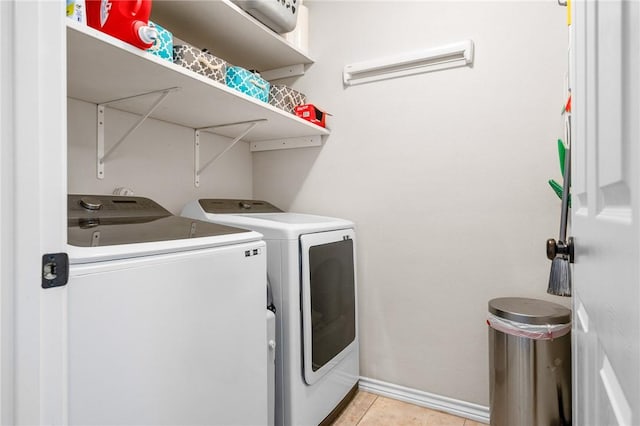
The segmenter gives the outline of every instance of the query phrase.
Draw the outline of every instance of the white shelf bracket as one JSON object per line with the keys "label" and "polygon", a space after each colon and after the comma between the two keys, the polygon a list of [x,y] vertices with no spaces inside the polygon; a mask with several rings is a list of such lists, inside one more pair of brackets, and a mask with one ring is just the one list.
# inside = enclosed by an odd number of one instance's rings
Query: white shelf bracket
{"label": "white shelf bracket", "polygon": [[[119,99],[103,103],[97,105],[97,179],[104,179],[104,165],[107,158],[134,132],[141,126],[146,119],[150,116],[169,94],[178,90],[177,86],[171,88],[149,92],[129,97]],[[105,122],[105,108],[116,103],[147,96],[156,94],[160,95],[151,106],[146,113],[142,115],[138,121],[105,153],[105,140],[104,136]]]}
{"label": "white shelf bracket", "polygon": [[285,138],[270,140],[263,140],[251,143],[250,148],[251,152],[297,148],[302,148],[318,146],[322,146],[322,137],[319,135],[310,136],[293,138]]}
{"label": "white shelf bracket", "polygon": [[269,81],[283,79],[292,77],[301,76],[305,74],[305,64],[297,64],[284,67],[260,72],[261,77]]}
{"label": "white shelf bracket", "polygon": [[[199,187],[200,181],[200,176],[202,172],[226,153],[237,143],[255,128],[259,123],[267,121],[266,119],[259,119],[261,120],[256,120],[238,123],[232,123],[195,129],[194,136],[194,182],[196,187]],[[217,128],[233,126],[243,124],[249,124],[249,126],[235,138],[232,141],[228,146],[201,167],[199,166],[200,160],[200,133],[202,132],[215,133],[210,131]]]}

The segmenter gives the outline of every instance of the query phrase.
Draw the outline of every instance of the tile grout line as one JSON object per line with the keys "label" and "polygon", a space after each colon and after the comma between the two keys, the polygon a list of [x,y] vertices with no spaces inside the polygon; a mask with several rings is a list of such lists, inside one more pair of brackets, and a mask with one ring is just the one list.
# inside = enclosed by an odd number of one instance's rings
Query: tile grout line
{"label": "tile grout line", "polygon": [[357,421],[356,426],[358,426],[367,413],[374,404],[375,403],[379,396],[377,395],[375,395],[375,397],[371,403]]}

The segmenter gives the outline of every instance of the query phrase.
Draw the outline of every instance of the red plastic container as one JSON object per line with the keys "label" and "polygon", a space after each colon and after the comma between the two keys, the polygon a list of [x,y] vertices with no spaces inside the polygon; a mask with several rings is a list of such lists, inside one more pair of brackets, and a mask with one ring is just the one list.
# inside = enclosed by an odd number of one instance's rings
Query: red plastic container
{"label": "red plastic container", "polygon": [[128,43],[145,50],[151,47],[157,36],[157,32],[154,28],[149,26],[149,19],[151,11],[152,0],[86,0],[87,24],[92,27]]}
{"label": "red plastic container", "polygon": [[312,104],[304,104],[295,107],[295,115],[313,123],[324,128],[326,125],[326,116],[331,115],[319,109]]}

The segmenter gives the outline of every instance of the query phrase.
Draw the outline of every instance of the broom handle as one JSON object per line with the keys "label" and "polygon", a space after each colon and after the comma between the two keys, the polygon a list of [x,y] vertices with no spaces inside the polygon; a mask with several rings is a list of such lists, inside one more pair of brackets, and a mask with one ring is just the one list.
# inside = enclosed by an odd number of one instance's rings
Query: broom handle
{"label": "broom handle", "polygon": [[570,189],[571,167],[571,117],[569,114],[568,119],[568,126],[567,139],[568,147],[565,151],[563,186],[562,206],[561,217],[559,241],[566,243],[567,227],[569,208],[569,193]]}

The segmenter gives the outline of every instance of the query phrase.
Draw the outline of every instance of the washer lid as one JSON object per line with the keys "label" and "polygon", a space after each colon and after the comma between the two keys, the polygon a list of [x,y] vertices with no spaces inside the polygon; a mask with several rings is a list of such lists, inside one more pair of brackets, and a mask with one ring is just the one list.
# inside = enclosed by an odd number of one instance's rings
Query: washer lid
{"label": "washer lid", "polygon": [[296,240],[303,234],[336,230],[354,228],[353,222],[344,219],[306,214],[282,212],[268,203],[260,201],[252,203],[262,203],[259,208],[265,210],[273,208],[278,210],[274,212],[259,212],[242,210],[238,212],[232,213],[223,208],[226,213],[213,213],[206,210],[212,210],[210,201],[229,201],[237,206],[240,200],[214,200],[202,199],[192,201],[185,206],[182,212],[183,216],[231,226],[250,229],[264,235],[265,239]]}
{"label": "washer lid", "polygon": [[167,241],[208,237],[242,233],[248,233],[248,230],[186,218],[171,216],[156,218],[138,218],[134,221],[129,220],[97,219],[88,222],[76,221],[69,221],[67,234],[68,244],[80,247],[100,247],[105,246]]}
{"label": "washer lid", "polygon": [[130,197],[103,195],[68,195],[68,244],[80,247],[94,247],[167,241],[229,235],[234,234],[247,233],[247,230],[233,227],[174,216],[160,205],[149,199],[141,197]]}
{"label": "washer lid", "polygon": [[565,307],[551,302],[535,299],[515,297],[504,297],[490,300],[488,304],[489,312],[501,318],[525,324],[537,325],[556,324],[565,324],[571,322],[571,311]]}

